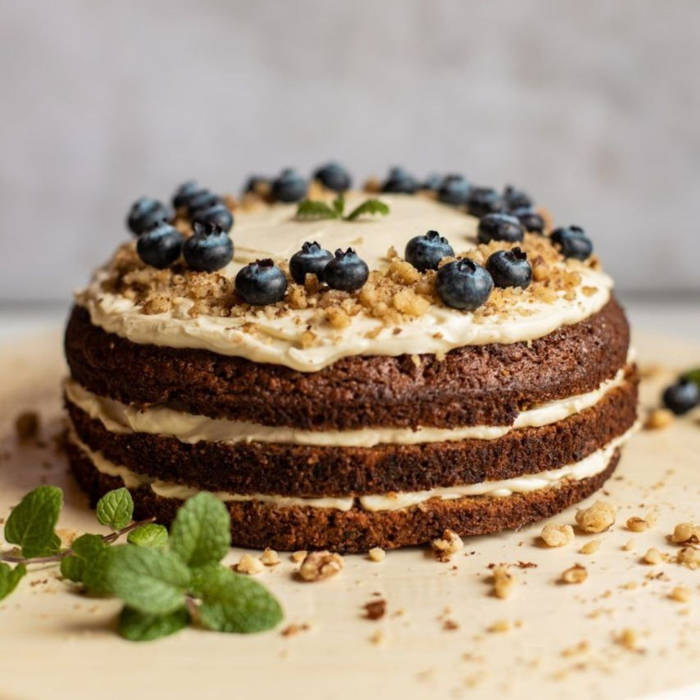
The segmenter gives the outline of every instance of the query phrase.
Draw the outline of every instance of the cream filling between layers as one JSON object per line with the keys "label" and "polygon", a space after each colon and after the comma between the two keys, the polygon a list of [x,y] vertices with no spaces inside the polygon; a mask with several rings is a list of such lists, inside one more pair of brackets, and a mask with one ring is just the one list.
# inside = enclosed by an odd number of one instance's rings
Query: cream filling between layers
{"label": "cream filling between layers", "polygon": [[[475,319],[473,314],[442,306],[431,306],[423,316],[401,324],[398,335],[394,326],[384,326],[381,320],[362,314],[351,317],[350,326],[340,330],[328,326],[312,328],[316,338],[312,347],[302,347],[309,320],[316,313],[313,309],[289,310],[282,316],[268,316],[266,308],[251,310],[243,316],[234,318],[201,315],[190,317],[193,301],[182,298],[170,312],[147,315],[126,297],[102,291],[101,285],[108,273],[99,269],[89,286],[76,294],[76,302],[88,311],[93,324],[138,344],[204,349],[228,356],[239,356],[255,362],[280,364],[302,372],[318,371],[345,356],[444,353],[461,346],[527,341],[544,336],[564,325],[576,323],[600,310],[610,298],[611,278],[572,259],[560,266],[579,272],[582,278],[571,299],[565,299],[563,290],[553,303],[523,299],[514,301],[509,315]],[[448,238],[459,255],[476,245],[477,218],[428,198],[400,195],[380,195],[391,206],[391,214],[378,220],[296,222],[296,205],[276,205],[257,212],[238,212],[232,235],[236,246],[233,261],[219,272],[233,278],[240,267],[257,258],[289,259],[305,241],[316,241],[331,250],[353,246],[373,270],[387,265],[386,251],[392,246],[401,251],[410,238],[433,228]],[[348,207],[365,197],[355,192],[349,196]],[[254,323],[255,334],[244,328]]]}
{"label": "cream filling between layers", "polygon": [[[470,496],[505,497],[518,493],[529,493],[540,489],[557,486],[568,480],[580,481],[605,471],[615,449],[628,439],[637,426],[580,461],[557,469],[509,479],[420,491],[338,498],[334,497],[302,498],[263,494],[237,494],[226,492],[215,492],[215,496],[224,502],[239,501],[252,501],[265,503],[280,507],[301,506],[349,511],[356,502],[362,509],[373,512],[399,510],[436,498],[443,500],[452,500]],[[120,478],[127,488],[147,486],[158,496],[183,500],[197,494],[200,490],[189,486],[159,480],[136,473],[126,467],[115,464],[107,459],[99,452],[92,450],[80,440],[72,427],[68,437],[90,460],[99,473]]]}
{"label": "cream filling between layers", "polygon": [[595,405],[612,389],[622,384],[625,379],[625,368],[621,368],[614,377],[604,382],[595,390],[563,399],[550,401],[521,412],[511,426],[496,426],[482,425],[448,428],[419,427],[415,430],[408,428],[365,428],[354,430],[309,431],[282,426],[276,427],[191,414],[161,407],[143,409],[92,393],[73,380],[68,378],[63,385],[68,399],[93,419],[99,420],[108,431],[119,434],[138,432],[173,437],[184,443],[211,442],[268,442],[303,445],[350,447],[373,447],[380,444],[394,444],[405,445],[471,439],[496,440],[514,429],[545,426],[554,423]]}

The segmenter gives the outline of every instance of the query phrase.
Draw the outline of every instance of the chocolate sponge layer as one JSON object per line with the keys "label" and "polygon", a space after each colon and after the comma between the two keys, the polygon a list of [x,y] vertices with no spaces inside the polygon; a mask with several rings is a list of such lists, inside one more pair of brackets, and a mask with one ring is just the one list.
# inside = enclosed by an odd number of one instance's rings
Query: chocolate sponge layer
{"label": "chocolate sponge layer", "polygon": [[256,363],[203,350],[183,349],[134,343],[92,325],[86,309],[74,307],[66,330],[65,351],[72,376],[90,391],[128,403],[164,405],[191,413],[314,430],[353,429],[369,426],[414,427],[418,425],[444,427],[485,424],[509,425],[520,411],[536,404],[593,390],[625,364],[629,341],[629,328],[622,309],[613,298],[598,313],[578,323],[566,326],[531,342],[459,347],[440,360],[434,355],[356,356],[344,358],[317,372],[305,373],[277,365]]}
{"label": "chocolate sponge layer", "polygon": [[[234,546],[257,548],[271,547],[278,550],[327,549],[344,552],[365,552],[372,547],[394,548],[422,544],[440,536],[447,527],[463,536],[488,534],[507,529],[516,529],[534,521],[549,517],[582,500],[601,487],[613,472],[620,457],[617,449],[603,473],[578,481],[567,481],[558,486],[506,497],[470,497],[448,501],[435,499],[403,510],[376,512],[365,511],[355,507],[346,512],[325,508],[313,508],[305,506],[279,507],[253,502],[228,502],[227,506],[231,515],[232,541]],[[108,490],[122,486],[121,479],[101,474],[79,448],[69,443],[68,452],[72,471],[93,504]],[[166,524],[171,522],[182,501],[157,496],[147,486],[132,490],[138,518],[155,517],[157,521]]]}
{"label": "chocolate sponge layer", "polygon": [[636,419],[637,377],[631,368],[625,382],[610,391],[595,405],[556,423],[539,427],[513,430],[501,438],[490,440],[473,439],[411,445],[379,445],[372,448],[307,446],[252,442],[227,443],[217,442],[182,443],[175,438],[143,433],[112,433],[72,403],[66,402],[70,418],[80,439],[93,450],[101,452],[110,461],[151,477],[184,484],[200,489],[238,493],[261,493],[307,497],[360,495],[401,491],[416,491],[455,485],[505,479],[557,468],[579,461],[629,429]]}

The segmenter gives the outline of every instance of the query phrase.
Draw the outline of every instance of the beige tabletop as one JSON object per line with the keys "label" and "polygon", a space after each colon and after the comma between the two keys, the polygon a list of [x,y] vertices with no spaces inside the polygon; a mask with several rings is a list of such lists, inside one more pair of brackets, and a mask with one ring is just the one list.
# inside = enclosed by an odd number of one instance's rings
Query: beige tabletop
{"label": "beige tabletop", "polygon": [[[652,567],[639,560],[650,546],[674,556],[678,549],[666,540],[676,523],[700,519],[700,425],[695,418],[677,421],[665,430],[639,432],[628,446],[618,470],[601,495],[619,506],[616,526],[601,535],[577,535],[574,543],[556,550],[537,546],[541,524],[496,536],[469,539],[449,563],[440,563],[422,548],[389,553],[383,562],[375,563],[362,556],[345,556],[345,569],[334,578],[318,583],[301,583],[292,576],[296,566],[285,553],[281,563],[257,576],[281,599],[287,616],[278,631],[252,636],[224,635],[192,629],[156,642],[136,644],[121,640],[113,631],[117,602],[80,596],[51,569],[33,569],[14,594],[0,604],[0,699],[121,698],[267,698],[450,697],[627,698],[686,686],[688,697],[699,690],[700,654],[700,574],[670,560]],[[64,372],[58,333],[33,336],[0,352],[0,517],[30,488],[40,483],[57,484],[65,489],[66,503],[60,528],[96,531],[94,517],[50,441],[61,429],[59,381]],[[660,363],[671,369],[700,364],[700,348],[642,335],[636,342],[642,367]],[[14,417],[25,408],[40,412],[44,446],[19,446],[14,433]],[[513,595],[503,601],[491,594],[489,563],[510,563],[518,579]],[[655,372],[642,389],[645,406],[655,403],[660,386],[672,376],[669,369]],[[577,562],[587,567],[588,579],[582,584],[558,584],[560,573]],[[656,513],[657,525],[637,534],[625,528],[627,517]],[[386,614],[378,620],[366,619],[363,604],[380,598],[386,601]],[[692,597],[685,604],[668,597],[674,586],[689,587]],[[578,549],[593,538],[602,541],[596,554],[582,555]],[[573,524],[574,507],[552,520]],[[628,647],[618,642],[624,629],[632,630]],[[233,550],[229,560],[234,563],[242,552]]]}

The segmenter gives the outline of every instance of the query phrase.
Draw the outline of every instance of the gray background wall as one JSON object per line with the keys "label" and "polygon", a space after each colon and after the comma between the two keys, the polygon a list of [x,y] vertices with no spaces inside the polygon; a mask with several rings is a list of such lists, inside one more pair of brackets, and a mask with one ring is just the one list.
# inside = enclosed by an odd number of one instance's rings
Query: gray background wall
{"label": "gray background wall", "polygon": [[358,175],[383,174],[389,164],[403,164],[416,172],[459,171],[482,184],[519,183],[552,209],[558,221],[585,225],[622,289],[700,293],[698,254],[700,175],[700,3],[693,0],[481,1],[423,0],[134,2],[0,0],[0,300],[62,300],[126,234],[122,221],[130,201],[144,192],[166,197],[177,182],[193,176],[219,190],[236,190],[249,172],[271,173],[288,164],[307,170],[330,156],[346,162]]}

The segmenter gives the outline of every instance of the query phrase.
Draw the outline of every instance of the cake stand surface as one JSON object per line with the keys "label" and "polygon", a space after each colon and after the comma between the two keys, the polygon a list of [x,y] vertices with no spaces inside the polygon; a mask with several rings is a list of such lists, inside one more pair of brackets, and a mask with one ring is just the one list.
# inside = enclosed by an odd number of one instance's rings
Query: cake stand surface
{"label": "cake stand surface", "polygon": [[[118,602],[84,597],[58,579],[56,569],[32,569],[12,596],[0,603],[0,699],[122,698],[267,698],[450,697],[627,698],[675,690],[674,698],[700,695],[700,573],[671,562],[649,567],[639,560],[650,546],[671,554],[677,550],[665,539],[677,522],[700,520],[700,421],[681,419],[662,431],[640,431],[627,447],[615,477],[607,483],[604,495],[619,506],[616,526],[602,535],[577,535],[575,542],[560,549],[544,549],[536,543],[542,524],[495,536],[468,539],[449,563],[438,563],[424,548],[392,552],[379,564],[359,555],[345,557],[345,569],[331,580],[302,584],[292,576],[297,565],[281,552],[282,563],[257,577],[281,599],[287,616],[278,630],[251,636],[226,635],[191,629],[157,642],[136,644],[121,640],[113,629]],[[95,518],[67,472],[64,457],[52,447],[51,437],[61,432],[60,379],[65,374],[59,330],[26,338],[0,351],[0,517],[28,490],[41,482],[62,486],[66,500],[60,528],[96,531]],[[676,370],[699,364],[700,348],[646,334],[635,339],[641,366],[664,365],[642,385],[643,406],[654,405],[661,387]],[[39,411],[44,446],[19,446],[14,431],[14,418],[25,409]],[[518,579],[514,594],[504,601],[490,595],[488,564],[511,563]],[[587,567],[588,579],[578,586],[557,583],[561,573],[577,562]],[[657,512],[656,526],[636,534],[624,528],[627,517]],[[380,598],[386,601],[386,614],[378,620],[367,619],[363,604]],[[668,593],[680,584],[692,589],[689,603],[672,601]],[[596,554],[582,555],[577,549],[592,538],[602,541]],[[633,650],[615,640],[626,627],[635,632]],[[552,520],[574,523],[574,507]],[[236,562],[242,550],[232,550],[227,561]]]}

